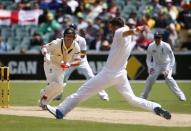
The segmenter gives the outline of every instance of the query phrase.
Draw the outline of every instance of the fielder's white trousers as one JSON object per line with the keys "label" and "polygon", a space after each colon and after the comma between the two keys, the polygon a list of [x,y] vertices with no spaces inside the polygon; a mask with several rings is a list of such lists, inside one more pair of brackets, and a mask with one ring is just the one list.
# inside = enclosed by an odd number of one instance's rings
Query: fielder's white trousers
{"label": "fielder's white trousers", "polygon": [[125,98],[128,102],[134,106],[135,106],[151,111],[156,107],[160,107],[162,106],[154,102],[148,101],[146,100],[135,96],[132,90],[128,80],[127,77],[127,73],[125,69],[119,72],[113,73],[110,72],[104,69],[94,77],[89,80],[85,83],[74,93],[66,98],[57,108],[58,109],[65,115],[81,102],[84,101],[90,97],[95,95],[98,92],[102,90],[112,86],[116,86],[116,88]]}
{"label": "fielder's white trousers", "polygon": [[148,78],[147,78],[143,92],[141,93],[141,97],[143,98],[147,98],[149,93],[150,92],[152,87],[159,75],[163,73],[166,69],[167,70],[169,71],[168,75],[165,79],[166,84],[167,84],[170,89],[178,98],[185,97],[184,93],[181,90],[178,86],[175,80],[173,79],[172,74],[172,69],[167,67],[169,66],[167,65],[156,65],[152,68],[154,68],[154,72],[153,74],[149,74]]}
{"label": "fielder's white trousers", "polygon": [[[93,73],[92,69],[91,69],[90,65],[89,65],[87,60],[84,60],[80,65],[76,67],[72,67],[66,70],[64,76],[64,81],[66,84],[72,72],[77,69],[78,73],[84,75],[86,78],[88,80],[95,76]],[[108,95],[105,90],[100,91],[98,92],[99,96],[104,98],[104,97],[108,98]]]}

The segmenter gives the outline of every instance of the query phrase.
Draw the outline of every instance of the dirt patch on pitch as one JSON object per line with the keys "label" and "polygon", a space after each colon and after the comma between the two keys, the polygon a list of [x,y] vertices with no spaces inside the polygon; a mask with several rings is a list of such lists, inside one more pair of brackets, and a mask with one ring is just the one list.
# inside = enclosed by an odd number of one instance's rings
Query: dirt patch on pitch
{"label": "dirt patch on pitch", "polygon": [[[75,108],[74,110],[67,115],[64,119],[71,120],[78,120],[91,121],[109,123],[131,124],[137,124],[146,125],[159,126],[178,127],[191,127],[191,115],[189,114],[177,114],[173,113],[172,115],[172,119],[170,120],[166,120],[152,113],[148,112],[137,112],[133,111],[115,110],[95,108]],[[42,109],[38,107],[12,107],[8,109],[0,109],[0,114],[12,115],[23,116],[42,117],[51,118],[55,118],[47,111],[40,110]]]}

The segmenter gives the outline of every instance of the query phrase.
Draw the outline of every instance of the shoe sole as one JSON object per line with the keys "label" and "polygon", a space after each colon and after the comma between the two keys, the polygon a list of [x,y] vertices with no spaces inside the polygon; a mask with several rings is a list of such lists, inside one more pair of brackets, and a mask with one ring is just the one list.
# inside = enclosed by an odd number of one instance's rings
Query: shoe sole
{"label": "shoe sole", "polygon": [[55,114],[49,110],[49,109],[46,105],[46,108],[49,112],[50,113],[57,118],[56,114]]}
{"label": "shoe sole", "polygon": [[162,109],[158,107],[154,109],[155,113],[160,116],[168,120],[172,119],[171,118],[171,114],[169,112]]}

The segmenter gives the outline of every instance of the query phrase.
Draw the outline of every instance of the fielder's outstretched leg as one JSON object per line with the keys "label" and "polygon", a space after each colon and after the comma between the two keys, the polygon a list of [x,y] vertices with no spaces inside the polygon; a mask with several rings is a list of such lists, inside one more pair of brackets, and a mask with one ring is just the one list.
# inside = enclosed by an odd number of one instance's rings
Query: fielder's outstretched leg
{"label": "fielder's outstretched leg", "polygon": [[143,99],[139,97],[135,96],[132,90],[128,80],[123,75],[123,79],[121,79],[121,83],[119,85],[118,83],[117,89],[125,98],[131,105],[142,108],[143,109],[145,109],[155,113],[156,114],[161,116],[165,118],[166,119],[171,119],[171,114],[167,111],[161,108],[161,105],[155,102],[149,101],[145,99]]}

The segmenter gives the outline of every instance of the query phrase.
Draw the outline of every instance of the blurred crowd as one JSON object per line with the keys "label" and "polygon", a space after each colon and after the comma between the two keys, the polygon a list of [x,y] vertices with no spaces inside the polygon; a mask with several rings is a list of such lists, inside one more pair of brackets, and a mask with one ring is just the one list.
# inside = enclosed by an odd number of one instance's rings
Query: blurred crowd
{"label": "blurred crowd", "polygon": [[[30,52],[40,53],[40,46],[57,38],[61,38],[62,34],[66,27],[73,23],[77,25],[78,33],[86,39],[89,50],[94,50],[98,52],[103,51],[107,51],[110,49],[110,45],[112,41],[112,35],[109,31],[107,25],[108,21],[113,17],[117,17],[118,16],[123,17],[127,25],[131,28],[142,25],[146,26],[145,31],[137,36],[132,37],[133,42],[136,44],[134,51],[144,52],[153,40],[153,34],[157,31],[163,32],[164,36],[163,35],[164,40],[170,44],[174,51],[187,51],[191,50],[191,0],[0,0],[0,53],[9,52],[25,53]],[[20,16],[23,13],[21,20],[15,20],[15,16],[11,15],[11,20],[7,21],[4,11],[12,11],[11,14],[17,12]],[[34,19],[28,20],[24,17],[30,16],[31,12],[37,16],[37,20]],[[22,21],[26,19],[26,22]]]}

